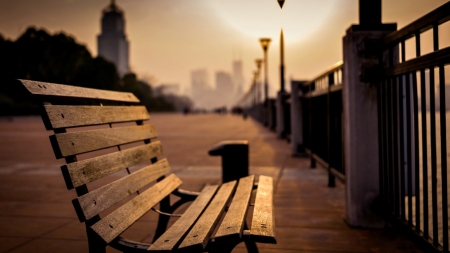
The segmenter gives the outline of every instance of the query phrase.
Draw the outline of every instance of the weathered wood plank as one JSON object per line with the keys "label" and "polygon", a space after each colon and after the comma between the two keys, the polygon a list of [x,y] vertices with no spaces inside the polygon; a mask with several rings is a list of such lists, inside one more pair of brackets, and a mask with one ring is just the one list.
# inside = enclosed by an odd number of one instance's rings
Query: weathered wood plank
{"label": "weathered wood plank", "polygon": [[174,190],[182,184],[181,180],[173,174],[172,174],[140,194],[105,217],[91,227],[96,233],[108,243],[115,239],[118,236],[149,210]]}
{"label": "weathered wood plank", "polygon": [[231,181],[224,184],[222,184],[219,190],[207,208],[182,242],[178,248],[188,251],[199,252],[204,249],[223,211],[227,203],[231,197],[236,185],[236,181]]}
{"label": "weathered wood plank", "polygon": [[214,195],[217,190],[218,185],[207,185],[201,192],[200,194],[179,219],[160,237],[149,247],[149,250],[165,251],[169,251],[173,250],[176,245],[190,229],[203,211]]}
{"label": "weathered wood plank", "polygon": [[103,90],[66,85],[42,82],[27,80],[17,80],[33,95],[37,95],[50,97],[71,98],[92,99],[110,101],[125,102],[138,103],[139,99],[133,94],[128,92],[122,92]]}
{"label": "weathered wood plank", "polygon": [[146,160],[148,160],[162,154],[162,147],[160,141],[156,141],[151,143],[100,156],[65,165],[61,167],[68,189],[80,186],[96,180],[126,168],[140,163]]}
{"label": "weathered wood plank", "polygon": [[145,107],[146,106],[77,106],[55,105],[44,105],[44,108],[47,114],[48,125],[47,130],[62,128],[81,126],[94,125],[143,120],[148,120],[149,116]]}
{"label": "weathered wood plank", "polygon": [[273,209],[273,181],[272,177],[260,175],[259,179],[258,186],[253,214],[252,223],[250,234],[251,239],[256,242],[271,243],[276,244],[275,229],[275,225]]}
{"label": "weathered wood plank", "polygon": [[221,223],[219,228],[214,236],[215,240],[232,240],[241,238],[245,220],[251,196],[254,183],[254,174],[240,179],[235,193],[229,208],[224,218]]}
{"label": "weathered wood plank", "polygon": [[113,128],[109,128],[85,131],[77,132],[55,134],[50,137],[56,157],[59,158],[70,156],[115,146],[124,144],[153,138],[157,136],[156,130],[155,130],[153,125],[142,125],[138,126],[133,126]]}
{"label": "weathered wood plank", "polygon": [[154,181],[160,177],[170,172],[170,168],[166,158],[154,164],[145,167],[129,175],[88,193],[76,199],[84,215],[84,220],[89,219],[129,196],[146,185]]}

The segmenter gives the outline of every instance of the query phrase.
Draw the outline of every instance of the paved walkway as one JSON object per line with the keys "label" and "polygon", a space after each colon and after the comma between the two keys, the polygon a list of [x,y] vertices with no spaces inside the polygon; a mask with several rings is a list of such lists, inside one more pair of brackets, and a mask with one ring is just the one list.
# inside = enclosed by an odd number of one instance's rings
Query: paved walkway
{"label": "paved walkway", "polygon": [[[220,182],[220,161],[218,157],[208,157],[207,150],[218,141],[232,139],[247,139],[250,143],[250,164],[252,173],[272,175],[277,179],[275,191],[275,208],[278,245],[260,245],[260,252],[420,252],[408,241],[391,228],[371,230],[349,228],[344,221],[344,186],[338,182],[336,188],[326,188],[327,174],[323,168],[308,169],[309,159],[291,157],[288,144],[283,140],[277,139],[274,134],[250,119],[244,121],[241,117],[230,115],[203,115],[153,114],[151,122],[155,124],[164,148],[164,152],[174,170],[184,181],[183,189],[200,190],[205,183]],[[70,200],[75,197],[75,192],[66,190],[59,168],[63,162],[55,159],[48,140],[48,135],[52,133],[46,131],[39,117],[22,117],[18,118],[0,118],[0,216],[0,252],[88,252],[84,226],[78,222]],[[144,218],[125,232],[128,239],[150,241],[157,216],[153,212],[149,212]],[[244,248],[239,244],[235,252],[245,252]],[[117,252],[110,248],[107,252]]]}

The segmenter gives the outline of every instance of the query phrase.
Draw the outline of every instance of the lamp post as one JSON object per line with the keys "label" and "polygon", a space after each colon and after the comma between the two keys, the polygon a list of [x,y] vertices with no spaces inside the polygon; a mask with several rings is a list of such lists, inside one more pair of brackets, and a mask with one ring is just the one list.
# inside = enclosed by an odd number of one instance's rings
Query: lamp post
{"label": "lamp post", "polygon": [[253,106],[255,106],[258,102],[258,89],[257,82],[258,70],[254,70],[256,71],[253,71],[253,85],[252,92],[253,102]]}
{"label": "lamp post", "polygon": [[280,92],[284,92],[285,90],[285,68],[284,61],[285,63],[284,54],[284,39],[283,30],[281,30],[280,39]]}
{"label": "lamp post", "polygon": [[261,85],[259,76],[260,76],[261,65],[263,61],[262,59],[255,59],[255,61],[257,68],[257,75],[256,79],[257,89],[257,103],[260,103],[261,99]]}
{"label": "lamp post", "polygon": [[268,97],[268,71],[267,56],[267,52],[271,39],[269,38],[261,38],[260,41],[262,47],[264,52],[264,92],[264,101],[267,101]]}

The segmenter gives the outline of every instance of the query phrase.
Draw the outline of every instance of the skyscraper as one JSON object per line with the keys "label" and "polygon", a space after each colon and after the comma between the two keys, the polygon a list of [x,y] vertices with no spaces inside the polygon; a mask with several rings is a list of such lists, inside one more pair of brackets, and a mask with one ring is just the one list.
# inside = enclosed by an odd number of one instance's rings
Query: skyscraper
{"label": "skyscraper", "polygon": [[244,81],[243,74],[242,61],[240,60],[234,60],[232,64],[233,66],[232,75],[233,73],[233,79],[235,90],[235,99],[239,99],[242,95],[243,93],[243,89]]}
{"label": "skyscraper", "polygon": [[103,10],[101,22],[101,34],[97,36],[98,42],[98,54],[115,64],[120,76],[122,76],[130,71],[129,66],[129,45],[125,33],[125,25],[124,12],[116,5],[115,0],[111,0],[111,3]]}

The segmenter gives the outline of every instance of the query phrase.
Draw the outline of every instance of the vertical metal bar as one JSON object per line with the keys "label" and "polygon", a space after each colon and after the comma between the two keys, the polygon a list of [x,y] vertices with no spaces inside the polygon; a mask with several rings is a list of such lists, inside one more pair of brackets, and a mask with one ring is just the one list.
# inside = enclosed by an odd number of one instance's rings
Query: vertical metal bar
{"label": "vertical metal bar", "polygon": [[[431,150],[432,182],[432,186],[433,224],[433,243],[436,247],[439,245],[438,214],[437,184],[437,166],[436,127],[436,122],[435,99],[435,78],[434,67],[430,69],[430,129],[431,137],[430,135],[431,143]],[[433,24],[433,50],[438,52],[439,47],[438,24]]]}
{"label": "vertical metal bar", "polygon": [[329,75],[328,74],[327,93],[327,150],[328,170],[328,187],[335,187],[335,178],[333,174],[332,174],[330,170],[334,163],[331,158],[331,125],[330,127],[331,121],[331,111],[330,113],[331,107],[331,94],[330,87],[333,83],[334,85],[333,74]]}
{"label": "vertical metal bar", "polygon": [[[412,168],[412,157],[411,124],[411,90],[410,79],[411,73],[407,73],[405,78],[406,98],[406,132],[407,140],[406,138],[407,144],[407,175],[408,197],[408,224],[411,228],[412,224]],[[413,84],[414,86],[414,81]]]}
{"label": "vertical metal bar", "polygon": [[383,132],[384,134],[383,139],[383,143],[384,153],[383,158],[384,162],[383,167],[383,175],[384,191],[385,195],[384,196],[385,206],[388,207],[389,186],[388,177],[389,177],[388,170],[388,134],[387,135],[388,128],[387,97],[387,88],[386,81],[382,81],[383,91],[383,112],[382,110],[383,116]]}
{"label": "vertical metal bar", "polygon": [[[427,142],[426,111],[426,100],[425,77],[425,71],[423,68],[420,72],[420,78],[421,100],[421,119],[422,141],[422,172],[423,194],[423,225],[424,223],[423,231],[423,235],[426,239],[429,237],[428,214],[428,174],[427,167],[428,163],[427,150]],[[416,45],[416,57],[421,56],[421,50],[420,31],[417,31],[415,35]],[[420,207],[420,201],[419,204]]]}
{"label": "vertical metal bar", "polygon": [[429,231],[428,220],[429,216],[428,205],[428,171],[427,142],[428,144],[427,135],[427,121],[426,98],[425,72],[423,68],[420,72],[420,78],[421,100],[421,115],[422,115],[421,119],[422,141],[422,172],[423,194],[423,209],[424,227],[423,229],[424,237],[427,238],[429,237]]}
{"label": "vertical metal bar", "polygon": [[[410,112],[410,104],[406,104],[405,109],[403,109],[404,101],[403,96],[407,96],[404,93],[405,90],[403,77],[405,80],[409,78],[409,74],[403,75],[405,76],[400,76],[399,82],[400,98],[399,104],[400,124],[400,176],[401,184],[400,182],[401,199],[400,203],[401,207],[401,219],[403,222],[406,218],[406,209],[405,202],[406,192],[405,173],[405,165],[407,164],[405,160],[404,134],[404,127],[405,129],[404,121],[405,111],[407,107]],[[400,41],[401,51],[401,63],[405,62],[406,57],[405,46],[405,40]],[[412,173],[410,166],[408,172],[407,170],[408,175]],[[410,128],[411,122],[408,120],[407,124]],[[412,137],[408,134],[407,137],[409,139]],[[408,185],[412,184],[409,180]],[[407,93],[408,97],[411,93]],[[408,148],[409,154],[410,152],[410,148]],[[408,195],[411,196],[411,194]]]}
{"label": "vertical metal bar", "polygon": [[393,178],[393,128],[392,117],[393,113],[392,112],[393,108],[392,103],[392,80],[390,77],[387,81],[387,97],[388,103],[387,101],[388,117],[388,131],[387,129],[388,137],[388,172],[388,195],[389,211],[392,212],[394,207],[393,186],[394,185]]}
{"label": "vertical metal bar", "polygon": [[399,111],[399,140],[400,144],[399,151],[399,159],[400,181],[400,202],[401,220],[404,221],[405,219],[405,186],[406,188],[405,181],[405,159],[404,154],[405,150],[404,139],[404,108],[403,110],[404,102],[404,88],[403,77],[402,75],[398,77],[398,89],[399,93],[398,97],[399,99],[398,103]]}
{"label": "vertical metal bar", "polygon": [[401,61],[402,63],[405,62],[406,57],[405,46],[405,42],[403,39],[401,42]]}
{"label": "vertical metal bar", "polygon": [[[420,223],[421,219],[420,212],[421,194],[420,189],[420,177],[419,154],[419,132],[418,109],[418,92],[417,77],[417,73],[413,71],[412,75],[413,81],[413,104],[414,126],[414,161],[415,183],[415,193],[416,199],[415,203],[416,221],[416,232],[419,233],[421,228]],[[411,171],[412,174],[412,168]]]}
{"label": "vertical metal bar", "polygon": [[434,68],[430,68],[429,81],[430,105],[430,134],[431,156],[431,175],[432,207],[433,241],[434,246],[438,246],[438,224],[437,189],[437,166],[436,143],[436,128],[435,105],[435,81]]}
{"label": "vertical metal bar", "polygon": [[[409,89],[405,82],[408,77],[409,79],[409,74],[399,77],[401,95],[400,96],[401,100],[400,101],[400,116],[399,114],[400,120],[400,193],[401,201],[400,199],[401,217],[402,221],[406,220],[406,208],[405,203],[406,191],[406,181],[405,183],[406,178],[405,171],[406,167],[405,150],[405,134],[403,131],[405,128],[405,124],[411,124],[408,122],[404,122],[404,110],[407,110],[409,104],[405,104],[405,107],[403,107],[403,101],[404,103],[403,97],[407,95],[404,93],[405,89]],[[406,53],[405,40],[400,41],[401,59],[402,63],[406,61]],[[410,138],[408,135],[406,139]]]}
{"label": "vertical metal bar", "polygon": [[381,201],[384,205],[385,202],[384,180],[384,156],[385,158],[384,151],[384,141],[385,143],[384,136],[383,125],[384,121],[383,106],[383,88],[382,81],[379,81],[377,87],[377,98],[378,120],[378,132],[379,130],[378,139],[379,143],[378,147],[379,151],[379,187],[380,191]]}
{"label": "vertical metal bar", "polygon": [[[308,99],[309,99],[309,132],[310,138],[309,147],[312,153],[314,153],[313,134],[313,122],[312,111],[313,101],[312,103],[313,97],[311,96],[313,88],[315,89],[315,87],[313,87],[314,83],[314,82],[309,85],[309,93],[310,95]],[[316,166],[316,162],[311,154],[310,160],[311,158],[311,162],[310,166],[311,168],[315,168]]]}
{"label": "vertical metal bar", "polygon": [[400,214],[400,209],[399,211],[400,206],[399,185],[399,167],[398,151],[399,153],[398,146],[398,89],[397,78],[395,77],[391,79],[392,93],[393,128],[393,148],[392,152],[393,158],[393,165],[392,169],[393,177],[393,189],[394,213],[397,218]]}
{"label": "vertical metal bar", "polygon": [[433,24],[433,49],[434,51],[438,51],[439,49],[439,29],[438,24],[434,23],[436,24]]}
{"label": "vertical metal bar", "polygon": [[448,229],[448,204],[447,171],[447,154],[446,119],[446,112],[445,81],[445,75],[444,66],[439,66],[439,82],[440,116],[440,136],[441,138],[440,142],[441,150],[441,170],[442,202],[442,206],[443,240],[443,252],[449,252],[449,246],[448,242],[449,238]]}

